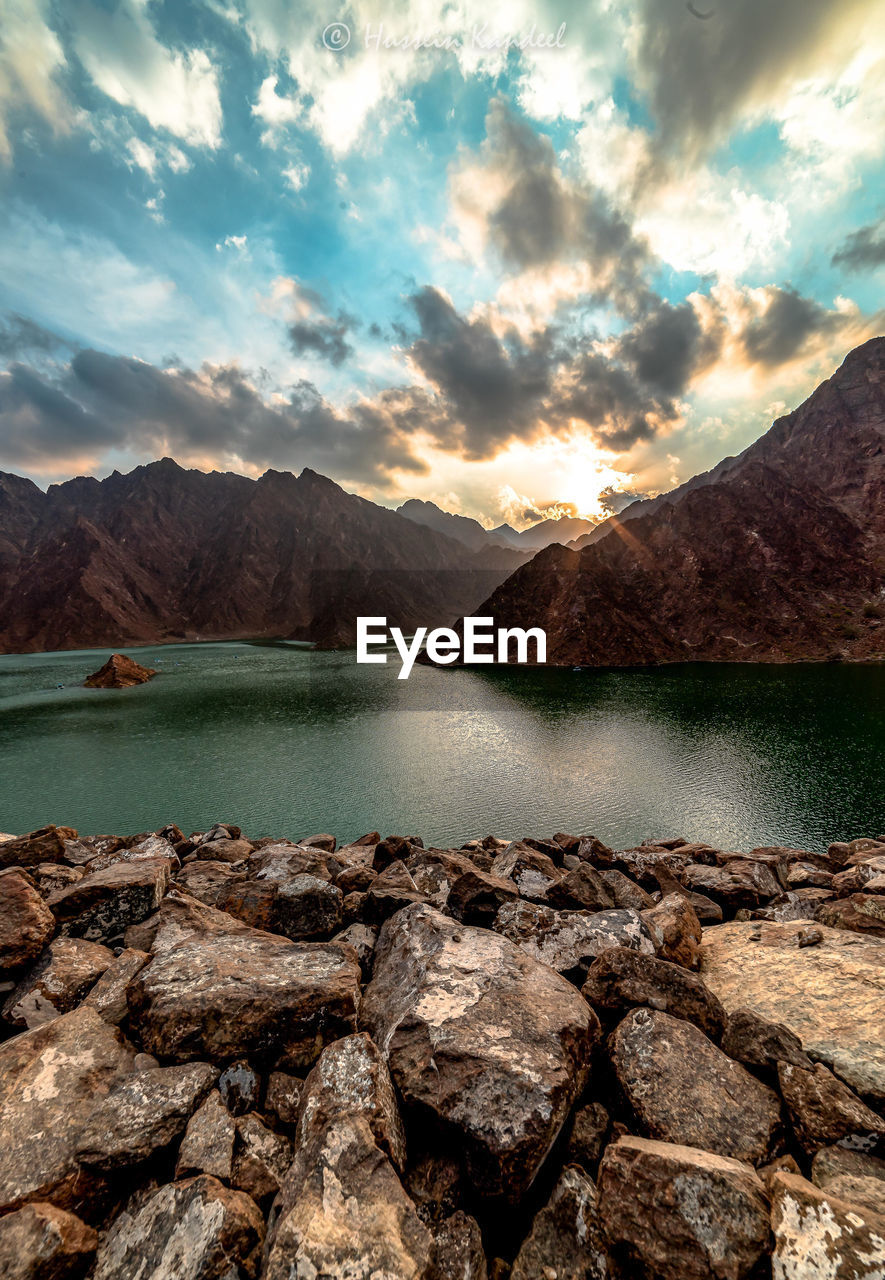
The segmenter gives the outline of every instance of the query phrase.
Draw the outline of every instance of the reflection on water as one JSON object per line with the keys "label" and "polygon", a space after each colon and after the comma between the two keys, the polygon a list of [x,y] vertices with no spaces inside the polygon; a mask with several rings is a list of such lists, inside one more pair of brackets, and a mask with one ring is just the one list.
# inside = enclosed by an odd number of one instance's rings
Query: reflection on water
{"label": "reflection on water", "polygon": [[130,655],[162,671],[149,685],[126,691],[86,691],[78,686],[110,651],[0,657],[0,830],[18,832],[53,820],[87,832],[148,829],[173,819],[189,830],[226,817],[253,835],[330,831],[349,839],[368,829],[423,835],[427,843],[450,844],[491,831],[502,835],[544,834],[559,829],[591,832],[620,847],[651,835],[678,834],[740,849],[771,842],[821,848],[830,840],[885,831],[885,668],[830,665],[792,667],[701,665],[630,671],[493,668],[463,670],[415,668],[408,682],[396,680],[397,666],[356,666],[353,653],[316,653],[290,644],[218,644],[129,649]]}

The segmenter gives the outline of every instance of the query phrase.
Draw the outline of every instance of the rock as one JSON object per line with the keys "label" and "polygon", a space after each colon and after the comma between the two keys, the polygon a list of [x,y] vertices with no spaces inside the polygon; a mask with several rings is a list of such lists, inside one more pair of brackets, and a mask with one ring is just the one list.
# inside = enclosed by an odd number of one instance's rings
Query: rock
{"label": "rock", "polygon": [[212,1176],[204,1175],[160,1187],[140,1203],[133,1203],[114,1220],[100,1246],[92,1280],[239,1280],[254,1280],[258,1273],[265,1228],[262,1217],[253,1200],[244,1193],[228,1189]]}
{"label": "rock", "polygon": [[98,1245],[98,1236],[95,1230],[74,1215],[49,1203],[37,1202],[26,1206],[0,1219],[0,1274],[7,1280],[78,1280],[86,1271]]}
{"label": "rock", "polygon": [[546,899],[551,906],[559,908],[599,911],[611,908],[616,905],[609,889],[599,872],[586,862],[581,862],[577,868],[569,872],[550,886],[547,892]]}
{"label": "rock", "polygon": [[151,957],[147,952],[130,949],[124,949],[111,963],[87,995],[84,1002],[88,1006],[94,1008],[105,1021],[118,1026],[128,1015],[127,990],[130,983]]}
{"label": "rock", "polygon": [[408,906],[383,926],[376,951],[373,979],[364,995],[361,1020],[387,1058],[396,1085],[407,1106],[424,1107],[463,1142],[470,1176],[481,1194],[519,1198],[533,1180],[586,1080],[591,1049],[598,1034],[598,1019],[569,983],[497,934],[456,923],[428,906]]}
{"label": "rock", "polygon": [[327,1127],[340,1115],[363,1115],[368,1122],[375,1141],[400,1171],[406,1164],[406,1140],[389,1071],[381,1052],[365,1032],[340,1039],[325,1049],[305,1081],[298,1124],[298,1139],[303,1144],[310,1140],[311,1135]]}
{"label": "rock", "polygon": [[327,879],[301,871],[293,872],[291,863],[304,855],[297,855],[284,859],[277,857],[269,858],[266,849],[262,855],[263,864],[246,876],[228,882],[218,895],[217,906],[251,926],[296,940],[328,936],[341,926],[343,893]]}
{"label": "rock", "polygon": [[128,927],[123,938],[128,948],[152,952],[154,956],[167,952],[185,940],[224,937],[237,933],[248,935],[250,931],[248,926],[226,913],[206,905],[176,888],[172,888],[164,898],[158,910],[141,923]]}
{"label": "rock", "polygon": [[596,956],[613,947],[629,948],[651,954],[655,950],[652,941],[637,911],[613,909],[588,915],[580,912],[560,912],[536,903],[519,901],[506,904],[500,909],[494,923],[494,930],[506,937],[528,955],[558,972],[574,976],[582,983],[591,962]]}
{"label": "rock", "polygon": [[175,1174],[177,1179],[203,1173],[211,1175],[225,1182],[229,1181],[233,1172],[234,1148],[236,1133],[236,1124],[217,1090],[212,1090],[190,1119],[180,1146]]}
{"label": "rock", "polygon": [[769,1243],[769,1208],[765,1188],[750,1164],[691,1147],[629,1136],[608,1146],[599,1173],[599,1211],[611,1249],[631,1267],[627,1274],[665,1280],[741,1280],[752,1272]]}
{"label": "rock", "polygon": [[167,858],[159,857],[118,862],[95,872],[90,872],[77,883],[52,895],[47,904],[55,917],[61,933],[94,941],[105,942],[121,934],[129,926],[143,920],[158,908],[170,883],[170,867]]}
{"label": "rock", "polygon": [[279,1213],[262,1280],[290,1280],[294,1277],[346,1277],[351,1280],[420,1280],[425,1276],[430,1261],[431,1237],[401,1185],[387,1156],[377,1146],[366,1115],[341,1113],[327,1127],[311,1128],[304,1144],[297,1147],[295,1157],[285,1177],[278,1204]]}
{"label": "rock", "polygon": [[784,1062],[803,1067],[811,1067],[811,1061],[802,1049],[801,1041],[786,1026],[769,1022],[748,1008],[738,1008],[730,1015],[721,1046],[723,1051],[731,1058],[752,1067],[775,1071],[779,1063]]}
{"label": "rock", "polygon": [[653,890],[656,886],[657,873],[662,867],[677,877],[690,863],[690,859],[683,853],[662,848],[650,848],[646,847],[622,851],[615,854],[612,861],[612,868],[620,870],[648,890]]}
{"label": "rock", "polygon": [[700,923],[690,902],[683,895],[671,894],[665,896],[655,907],[639,914],[651,936],[655,951],[660,958],[681,965],[687,969],[696,969],[698,965],[698,949],[702,935]]}
{"label": "rock", "polygon": [[599,839],[592,835],[580,837],[576,846],[569,851],[580,859],[588,861],[600,867],[609,867],[614,856],[613,851]]}
{"label": "rock", "polygon": [[104,1022],[94,1010],[82,1007],[0,1045],[0,1130],[4,1136],[0,1151],[0,1210],[14,1209],[29,1201],[50,1200],[62,1208],[78,1210],[79,1204],[88,1207],[105,1192],[102,1181],[82,1175],[75,1156],[92,1109],[118,1081],[131,1074],[134,1056],[116,1029]]}
{"label": "rock", "polygon": [[159,1062],[153,1055],[142,1052],[135,1053],[134,1064],[134,1070],[137,1072],[151,1070],[160,1066]]}
{"label": "rock", "polygon": [[857,892],[873,892],[871,885],[880,879],[885,871],[885,855],[876,857],[869,857],[866,861],[856,864],[833,876],[831,888],[840,897],[845,897]]}
{"label": "rock", "polygon": [[844,931],[822,928],[823,940],[815,947],[797,948],[796,939],[802,924],[730,923],[705,930],[699,975],[730,1012],[742,1006],[773,1022],[781,1023],[799,1037],[806,1053],[825,1063],[858,1092],[885,1101],[885,1043],[882,1032],[882,1009],[885,998],[885,944]]}
{"label": "rock", "polygon": [[782,886],[769,867],[763,862],[753,859],[733,858],[723,866],[711,867],[693,864],[686,866],[678,877],[687,888],[710,898],[725,910],[734,911],[740,908],[750,908],[759,906],[778,896],[782,891]]}
{"label": "rock", "polygon": [[711,1039],[719,1041],[725,1026],[726,1014],[719,1001],[704,985],[700,978],[677,965],[618,946],[602,953],[593,961],[581,994],[598,1011],[621,1011],[634,1006],[646,1006],[692,1022]]}
{"label": "rock", "polygon": [[257,1114],[251,1113],[240,1117],[235,1121],[237,1136],[232,1182],[239,1189],[244,1191],[260,1204],[265,1203],[278,1192],[284,1175],[292,1161],[292,1145],[289,1139],[276,1133],[265,1125]]}
{"label": "rock", "polygon": [[655,903],[653,897],[621,871],[613,870],[604,870],[599,873],[611,896],[616,908],[630,908],[639,911],[653,907]]}
{"label": "rock", "polygon": [[282,1072],[272,1072],[268,1078],[264,1106],[265,1112],[278,1124],[287,1128],[294,1128],[297,1124],[304,1082],[298,1077]]}
{"label": "rock", "polygon": [[646,1135],[668,1142],[678,1142],[752,1163],[763,1162],[771,1148],[780,1122],[780,1104],[776,1094],[721,1052],[704,1034],[690,1023],[649,1009],[635,1009],[622,1020],[611,1038],[611,1057],[620,1085]]}
{"label": "rock", "polygon": [[138,1071],[129,1078],[116,1082],[93,1110],[80,1133],[76,1152],[79,1163],[107,1172],[123,1169],[143,1162],[181,1137],[191,1116],[215,1083],[217,1071],[207,1063],[191,1063],[167,1068],[161,1067]]}
{"label": "rock", "polygon": [[441,1223],[434,1237],[427,1280],[487,1280],[487,1267],[479,1225],[473,1217],[459,1210]]}
{"label": "rock", "polygon": [[654,876],[661,890],[662,898],[673,892],[686,899],[692,907],[699,921],[703,923],[717,923],[722,921],[723,917],[722,907],[707,896],[687,889],[669,872],[665,866],[660,866],[655,869]]}
{"label": "rock", "polygon": [[363,974],[366,978],[370,975],[378,932],[376,927],[358,922],[354,922],[333,936],[333,941],[347,944],[353,947],[357,954]]}
{"label": "rock", "polygon": [[97,855],[86,864],[86,872],[90,874],[103,870],[119,862],[133,862],[159,858],[167,859],[171,873],[179,868],[180,861],[172,844],[164,837],[151,834],[144,838],[115,850],[107,850]]}
{"label": "rock", "polygon": [[822,1148],[815,1154],[812,1164],[812,1180],[816,1186],[830,1195],[876,1213],[881,1213],[885,1204],[885,1161],[867,1154],[835,1146]]}
{"label": "rock", "polygon": [[32,867],[44,863],[58,863],[65,857],[65,839],[76,838],[77,833],[70,828],[59,828],[54,825],[49,825],[22,836],[5,839],[0,845],[0,868],[15,867]]}
{"label": "rock", "polygon": [[849,897],[821,904],[816,913],[816,917],[819,922],[832,928],[850,930],[885,940],[885,898],[877,894],[854,893]]}
{"label": "rock", "polygon": [[460,876],[452,885],[448,897],[448,910],[454,918],[465,923],[490,928],[500,907],[506,902],[515,901],[520,894],[513,881],[472,869]]}
{"label": "rock", "polygon": [[830,844],[827,851],[830,860],[834,867],[840,868],[853,863],[858,858],[862,859],[871,854],[876,855],[885,854],[885,842],[870,838],[859,838],[848,842],[837,842]]}
{"label": "rock", "polygon": [[106,947],[80,939],[61,937],[51,942],[36,963],[19,981],[15,989],[3,1004],[3,1017],[12,1025],[19,1028],[35,1027],[75,1008],[114,960],[113,953]]}
{"label": "rock", "polygon": [[366,920],[377,925],[405,906],[429,901],[429,895],[419,890],[411,873],[402,861],[394,861],[382,872],[378,874],[364,897],[363,910]]}
{"label": "rock", "polygon": [[75,867],[83,866],[100,854],[117,851],[115,850],[125,847],[125,838],[114,835],[100,835],[73,839],[64,839],[63,844],[64,851],[63,855],[65,863]]}
{"label": "rock", "polygon": [[334,879],[335,884],[346,898],[350,892],[364,892],[370,888],[378,874],[372,869],[360,866],[349,866],[337,874]]}
{"label": "rock", "polygon": [[885,1121],[864,1104],[847,1086],[842,1083],[821,1063],[806,1068],[783,1062],[777,1065],[781,1092],[791,1115],[796,1136],[809,1156],[822,1147],[842,1142],[860,1147],[874,1144],[876,1139],[885,1137]]}
{"label": "rock", "polygon": [[521,842],[514,842],[501,853],[497,855],[492,865],[492,875],[498,879],[514,881],[521,896],[529,900],[545,900],[549,887],[558,881],[560,874],[552,860],[548,856],[529,847]]}
{"label": "rock", "polygon": [[773,1274],[776,1280],[877,1280],[885,1273],[885,1215],[874,1213],[860,1205],[843,1201],[796,1175],[780,1172],[771,1179],[772,1208],[771,1225],[774,1236]]}
{"label": "rock", "polygon": [[116,689],[127,688],[145,683],[157,674],[157,670],[144,667],[125,655],[113,654],[102,667],[84,680],[82,687],[100,689]]}
{"label": "rock", "polygon": [[195,934],[159,952],[138,974],[129,987],[130,1020],[146,1048],[164,1060],[185,1061],[200,1058],[221,1062],[259,1053],[270,1065],[308,1065],[317,1057],[323,1045],[354,1030],[359,994],[360,969],[355,951],[346,945],[329,943],[296,943],[281,937],[243,928],[243,932]]}
{"label": "rock", "polygon": [[8,974],[37,959],[55,932],[55,919],[26,874],[15,870],[0,872],[0,975]]}
{"label": "rock", "polygon": [[444,1219],[452,1215],[464,1199],[464,1180],[461,1162],[451,1153],[425,1152],[415,1160],[410,1162],[403,1179],[404,1186],[417,1208],[419,1217],[425,1224],[437,1229]]}
{"label": "rock", "polygon": [[78,882],[86,873],[85,868],[78,866],[68,866],[62,863],[42,863],[28,869],[28,873],[35,887],[44,899],[56,892]]}
{"label": "rock", "polygon": [[786,878],[786,886],[790,888],[797,888],[811,886],[829,888],[833,885],[834,874],[813,864],[805,861],[797,861],[790,866]]}
{"label": "rock", "polygon": [[219,1093],[229,1112],[236,1117],[258,1108],[260,1100],[261,1082],[257,1074],[247,1061],[238,1061],[232,1063],[221,1072],[218,1082]]}
{"label": "rock", "polygon": [[250,841],[243,839],[236,839],[228,837],[221,837],[216,839],[201,842],[197,851],[197,860],[205,862],[216,862],[229,865],[240,864],[252,854],[252,846]]}
{"label": "rock", "polygon": [[392,835],[377,843],[373,853],[372,866],[376,873],[379,873],[398,860],[403,861],[409,857],[412,851],[409,841],[403,837]]}
{"label": "rock", "polygon": [[546,1206],[535,1216],[530,1233],[520,1249],[513,1266],[510,1280],[538,1280],[552,1273],[559,1280],[607,1280],[612,1275],[598,1213],[596,1191],[593,1183],[581,1170],[568,1166],[563,1171]]}
{"label": "rock", "polygon": [[307,837],[297,842],[301,845],[320,849],[326,852],[334,853],[337,846],[336,836],[329,834],[323,833]]}
{"label": "rock", "polygon": [[239,873],[223,862],[197,860],[184,866],[175,878],[177,885],[187,893],[209,906],[217,907],[219,895],[223,892],[228,883],[237,879]]}
{"label": "rock", "polygon": [[594,1172],[602,1153],[610,1125],[610,1117],[605,1108],[598,1102],[592,1102],[575,1110],[566,1150],[566,1162],[579,1164],[589,1173]]}

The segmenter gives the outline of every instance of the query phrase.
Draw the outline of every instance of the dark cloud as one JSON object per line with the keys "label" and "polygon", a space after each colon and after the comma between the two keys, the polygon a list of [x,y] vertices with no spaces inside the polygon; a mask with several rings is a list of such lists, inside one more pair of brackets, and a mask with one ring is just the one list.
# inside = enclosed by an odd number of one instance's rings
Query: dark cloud
{"label": "dark cloud", "polygon": [[817,335],[835,333],[844,323],[844,317],[801,295],[789,286],[785,288],[770,286],[766,291],[768,299],[765,309],[759,316],[749,321],[742,334],[742,342],[747,355],[752,362],[772,366],[784,363],[798,355],[810,337]]}
{"label": "dark cloud", "polygon": [[678,396],[685,392],[692,376],[700,367],[711,362],[721,347],[721,334],[703,332],[698,315],[691,303],[685,302],[677,306],[662,302],[623,336],[618,345],[619,355],[631,365],[640,382],[666,396]]}
{"label": "dark cloud", "polygon": [[39,372],[20,364],[13,364],[6,372],[0,373],[0,454],[7,465],[38,466],[53,458],[64,460],[75,456],[108,449],[117,443],[118,434],[101,416],[85,408],[60,387],[49,383]]}
{"label": "dark cloud", "polygon": [[704,0],[693,7],[713,15],[706,20],[699,19],[684,0],[641,0],[638,54],[638,84],[646,91],[656,126],[655,139],[661,151],[685,159],[695,158],[721,137],[744,109],[776,97],[779,86],[809,68],[818,55],[824,52],[834,32],[868,8],[868,0],[725,0]]}
{"label": "dark cloud", "polygon": [[853,272],[877,268],[885,263],[885,218],[877,223],[866,226],[849,235],[832,259],[832,265],[846,267]]}
{"label": "dark cloud", "polygon": [[15,359],[25,354],[49,354],[70,345],[58,335],[38,324],[31,319],[16,313],[8,313],[0,322],[0,357],[7,359]]}
{"label": "dark cloud", "polygon": [[354,349],[347,339],[347,335],[358,327],[358,319],[343,310],[338,310],[334,315],[330,314],[325,299],[317,291],[296,283],[293,289],[299,315],[286,327],[291,346],[296,355],[316,355],[336,367],[341,365],[354,353]]}

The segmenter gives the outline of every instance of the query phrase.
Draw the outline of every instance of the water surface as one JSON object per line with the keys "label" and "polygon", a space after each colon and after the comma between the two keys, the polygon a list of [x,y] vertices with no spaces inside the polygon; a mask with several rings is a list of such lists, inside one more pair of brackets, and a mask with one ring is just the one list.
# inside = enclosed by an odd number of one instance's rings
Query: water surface
{"label": "water surface", "polygon": [[590,832],[620,848],[649,836],[679,834],[734,849],[777,842],[820,850],[831,840],[885,832],[885,666],[795,666],[694,665],[627,671],[503,667],[465,670],[415,668],[408,682],[396,680],[397,665],[356,666],[353,653],[317,653],[292,645],[226,643],[126,649],[128,654],[162,673],[147,685],[124,691],[83,690],[79,684],[111,650],[0,656],[0,831],[22,832],[53,820],[88,832],[136,832],[175,820],[188,832],[222,819],[236,822],[251,836],[332,832],[347,840],[375,827],[383,833],[421,834],[427,843],[449,845],[476,836]]}

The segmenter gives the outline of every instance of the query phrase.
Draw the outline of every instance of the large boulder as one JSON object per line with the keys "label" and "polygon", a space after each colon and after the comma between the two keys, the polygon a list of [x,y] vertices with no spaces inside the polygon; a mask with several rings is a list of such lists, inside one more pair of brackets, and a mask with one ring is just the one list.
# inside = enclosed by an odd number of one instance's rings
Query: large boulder
{"label": "large boulder", "polygon": [[574,911],[557,911],[550,907],[526,901],[504,903],[495,919],[494,928],[532,958],[561,973],[575,975],[581,982],[594,958],[612,948],[619,947],[654,954],[654,944],[638,913],[631,909],[611,909],[588,914]]}
{"label": "large boulder", "polygon": [[599,1209],[611,1250],[630,1265],[629,1276],[653,1277],[657,1280],[741,1280],[753,1271],[769,1242],[769,1206],[764,1186],[752,1167],[744,1162],[688,1146],[628,1136],[607,1147],[599,1173]]}
{"label": "large boulder", "polygon": [[156,675],[157,671],[142,665],[125,655],[114,653],[99,669],[84,680],[83,686],[87,688],[104,689],[119,689],[132,687],[146,682]]}
{"label": "large boulder", "polygon": [[131,1022],[146,1049],[161,1059],[182,1062],[200,1058],[221,1062],[255,1054],[273,1065],[307,1066],[315,1060],[324,1045],[354,1030],[359,997],[360,966],[354,949],[341,943],[297,943],[281,937],[243,927],[238,932],[195,932],[159,952],[138,973],[127,991]]}
{"label": "large boulder", "polygon": [[726,909],[732,911],[760,906],[781,893],[782,887],[773,871],[763,860],[735,858],[726,862],[724,866],[710,867],[702,865],[692,864],[684,868],[679,877],[686,888],[710,898]]}
{"label": "large boulder", "polygon": [[0,873],[0,975],[20,968],[36,959],[55,933],[55,919],[27,875],[17,870],[10,869]]}
{"label": "large boulder", "polygon": [[812,946],[798,946],[806,926],[799,922],[783,924],[735,922],[706,929],[700,955],[700,976],[730,1012],[743,1005],[774,1023],[782,1023],[800,1038],[804,1050],[827,1065],[858,1092],[885,1102],[885,1037],[882,1032],[882,1008],[885,1001],[885,942],[818,925],[819,940]]}
{"label": "large boulder", "polygon": [[253,875],[232,879],[219,890],[214,905],[253,927],[296,940],[327,937],[341,926],[343,896],[341,890],[324,878],[308,873],[280,874],[280,861],[276,860]]}
{"label": "large boulder", "polygon": [[31,867],[43,863],[57,863],[65,857],[65,841],[76,837],[77,832],[70,828],[49,825],[24,835],[16,837],[9,837],[0,841],[0,867]]}
{"label": "large boulder", "polygon": [[4,1280],[78,1280],[85,1272],[96,1250],[98,1239],[97,1232],[74,1215],[49,1203],[37,1202],[0,1218],[0,1274]]}
{"label": "large boulder", "polygon": [[74,1009],[113,962],[115,956],[107,947],[81,939],[60,937],[53,940],[35,964],[22,977],[3,1005],[3,1017],[13,1026],[19,1028],[33,1028]]}
{"label": "large boulder", "polygon": [[582,990],[583,997],[598,1011],[616,1012],[637,1006],[646,1006],[692,1022],[713,1040],[721,1038],[727,1017],[720,1003],[697,976],[674,964],[621,947],[606,950],[594,960]]}
{"label": "large boulder", "polygon": [[595,1014],[568,982],[494,932],[461,925],[426,905],[413,905],[401,911],[383,926],[376,950],[373,979],[365,994],[360,1018],[386,1056],[397,1087],[407,1106],[431,1113],[464,1144],[469,1174],[480,1193],[517,1199],[532,1182],[587,1077],[591,1050],[600,1028]]}
{"label": "large boulder", "polygon": [[495,858],[491,868],[492,875],[500,879],[514,881],[522,897],[531,900],[545,900],[548,890],[558,882],[561,874],[550,857],[521,842],[514,842]]}
{"label": "large boulder", "polygon": [[608,1280],[612,1274],[598,1212],[596,1190],[592,1181],[579,1168],[567,1167],[563,1171],[547,1203],[535,1217],[530,1233],[520,1248],[511,1273],[511,1280],[540,1280],[553,1272],[558,1280]]}
{"label": "large boulder", "polygon": [[212,1176],[202,1175],[189,1180],[159,1187],[145,1198],[135,1201],[116,1218],[100,1245],[92,1280],[240,1280],[254,1280],[258,1273],[265,1228],[262,1215],[252,1199],[244,1193],[226,1188]]}
{"label": "large boulder", "polygon": [[116,1083],[132,1073],[134,1056],[116,1028],[109,1025],[92,1009],[82,1007],[0,1045],[0,1131],[4,1137],[0,1149],[0,1210],[14,1209],[30,1201],[49,1200],[63,1208],[78,1210],[81,1204],[88,1209],[94,1198],[100,1198],[105,1186],[99,1176],[84,1176],[76,1159],[81,1137],[94,1108]]}
{"label": "large boulder", "polygon": [[871,1147],[879,1140],[885,1140],[885,1121],[868,1107],[821,1063],[804,1067],[782,1062],[777,1066],[781,1093],[792,1117],[794,1130],[799,1141],[808,1154],[812,1155],[820,1148],[842,1142]]}
{"label": "large boulder", "polygon": [[768,1156],[779,1126],[781,1105],[775,1093],[717,1048],[699,1029],[687,1022],[653,1010],[637,1008],[624,1018],[611,1037],[611,1054],[618,1080],[645,1133],[650,1137],[691,1146],[756,1164]]}
{"label": "large boulder", "polygon": [[877,1280],[885,1274],[885,1214],[875,1213],[858,1204],[841,1200],[797,1175],[781,1171],[774,1174],[770,1184],[772,1203],[771,1225],[774,1236],[773,1274],[776,1280]]}
{"label": "large boulder", "polygon": [[90,872],[76,883],[51,895],[47,904],[58,922],[61,933],[103,943],[123,933],[128,926],[143,920],[158,908],[170,883],[170,861],[163,856],[119,861],[100,870]]}

